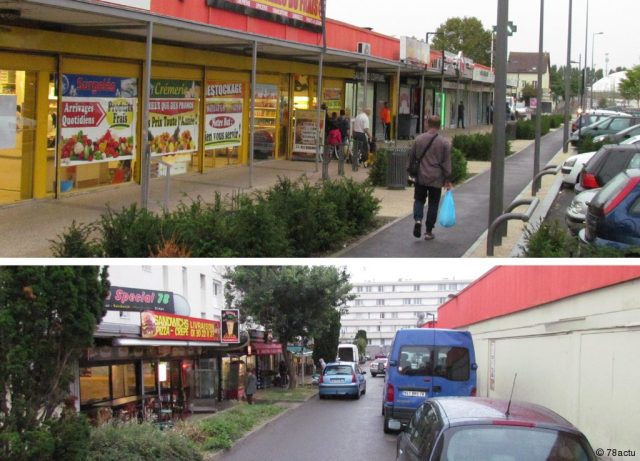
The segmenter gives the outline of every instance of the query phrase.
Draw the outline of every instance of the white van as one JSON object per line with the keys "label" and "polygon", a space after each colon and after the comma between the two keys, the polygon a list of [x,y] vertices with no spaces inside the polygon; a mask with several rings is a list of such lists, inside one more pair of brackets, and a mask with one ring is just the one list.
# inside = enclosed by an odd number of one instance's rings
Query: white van
{"label": "white van", "polygon": [[357,345],[352,344],[343,343],[345,344],[339,344],[338,346],[337,361],[343,361],[354,362],[359,363],[359,355]]}

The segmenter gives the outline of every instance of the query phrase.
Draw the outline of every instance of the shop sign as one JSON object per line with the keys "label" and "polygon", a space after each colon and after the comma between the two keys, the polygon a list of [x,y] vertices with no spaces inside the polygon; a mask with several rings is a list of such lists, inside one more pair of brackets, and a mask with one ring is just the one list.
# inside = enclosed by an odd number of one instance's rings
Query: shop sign
{"label": "shop sign", "polygon": [[114,161],[130,160],[135,156],[137,97],[137,79],[71,74],[63,74],[62,79],[61,119],[60,124],[62,139],[60,150],[61,166],[71,166]]}
{"label": "shop sign", "polygon": [[213,149],[227,147],[236,147],[241,145],[244,96],[244,84],[240,82],[219,82],[209,81],[206,86],[205,117],[205,149]]}
{"label": "shop sign", "polygon": [[271,20],[275,22],[282,22],[298,27],[310,28],[316,30],[320,30],[322,25],[321,12],[321,0],[207,0],[207,6],[232,10],[248,16],[256,16]]}
{"label": "shop sign", "polygon": [[326,103],[327,107],[329,111],[334,111],[338,112],[342,107],[342,88],[324,88],[324,95],[323,102]]}
{"label": "shop sign", "polygon": [[221,313],[222,323],[222,343],[240,343],[239,334],[239,310],[235,309],[223,309]]}
{"label": "shop sign", "polygon": [[473,80],[478,82],[491,83],[495,82],[495,77],[492,71],[490,70],[479,67],[474,67],[473,72]]}
{"label": "shop sign", "polygon": [[144,311],[141,315],[141,333],[143,338],[152,339],[181,340],[207,341],[220,342],[220,323],[216,321],[170,314],[154,311]]}
{"label": "shop sign", "polygon": [[308,155],[316,156],[316,147],[319,139],[318,132],[318,127],[321,133],[324,133],[325,114],[325,110],[320,110],[320,120],[318,124],[317,109],[303,110],[299,109],[295,111],[295,135],[293,152],[300,154],[307,158],[312,158]]}
{"label": "shop sign", "polygon": [[138,311],[151,310],[172,313],[174,312],[174,300],[172,292],[148,290],[115,286],[111,286],[109,294],[105,302],[105,306],[108,310],[129,311]]}
{"label": "shop sign", "polygon": [[151,79],[151,92],[149,104],[149,143],[152,157],[179,154],[186,154],[196,152],[198,148],[198,136],[200,83],[196,81],[156,79]]}
{"label": "shop sign", "polygon": [[412,37],[402,36],[400,38],[400,60],[410,64],[425,66],[430,60],[430,45],[421,40],[418,40]]}
{"label": "shop sign", "polygon": [[255,355],[274,355],[282,353],[283,347],[282,349],[282,344],[278,343],[255,343]]}
{"label": "shop sign", "polygon": [[151,0],[109,0],[105,2],[115,4],[116,4],[139,9],[150,10]]}

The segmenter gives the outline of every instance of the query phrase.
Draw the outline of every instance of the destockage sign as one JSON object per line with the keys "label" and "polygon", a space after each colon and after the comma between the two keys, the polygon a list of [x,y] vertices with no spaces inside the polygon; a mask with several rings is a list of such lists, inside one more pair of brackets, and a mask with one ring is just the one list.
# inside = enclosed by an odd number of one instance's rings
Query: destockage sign
{"label": "destockage sign", "polygon": [[152,339],[183,340],[205,341],[220,342],[220,321],[215,321],[188,317],[151,311],[144,311],[141,315],[141,332],[143,338]]}
{"label": "destockage sign", "polygon": [[277,22],[286,23],[299,27],[310,28],[316,30],[321,29],[321,0],[207,0],[207,6],[225,9],[229,9],[243,14],[261,17]]}
{"label": "destockage sign", "polygon": [[107,310],[132,311],[141,311],[150,310],[173,313],[174,311],[174,301],[172,292],[165,292],[150,290],[142,290],[142,289],[111,286],[109,295],[105,303]]}

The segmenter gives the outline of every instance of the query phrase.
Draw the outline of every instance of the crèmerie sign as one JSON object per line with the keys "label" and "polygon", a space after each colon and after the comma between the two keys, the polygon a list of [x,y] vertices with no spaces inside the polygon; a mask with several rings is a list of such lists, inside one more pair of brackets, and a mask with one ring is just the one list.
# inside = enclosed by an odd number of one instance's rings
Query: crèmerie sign
{"label": "cr\u00e8merie sign", "polygon": [[151,290],[145,289],[111,286],[109,295],[104,304],[108,310],[125,311],[141,311],[150,310],[170,313],[174,313],[174,300],[172,292]]}
{"label": "cr\u00e8merie sign", "polygon": [[321,31],[322,22],[321,15],[321,0],[206,0],[206,4],[211,7],[231,10],[244,15],[258,17],[276,22],[290,25],[296,27],[310,29],[316,31]]}

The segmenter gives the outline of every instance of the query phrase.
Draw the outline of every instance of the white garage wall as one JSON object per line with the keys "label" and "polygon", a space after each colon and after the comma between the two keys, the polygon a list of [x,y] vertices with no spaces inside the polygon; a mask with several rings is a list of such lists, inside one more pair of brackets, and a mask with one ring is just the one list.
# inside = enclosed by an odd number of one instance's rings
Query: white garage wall
{"label": "white garage wall", "polygon": [[[530,401],[549,407],[577,426],[586,434],[594,448],[636,449],[636,455],[640,455],[640,340],[640,282],[633,281],[579,295],[546,305],[472,325],[466,328],[473,334],[478,366],[478,395],[507,399],[511,392],[514,374],[518,373],[513,399]],[[490,385],[491,359],[491,342],[495,342],[495,384],[493,390]]]}

